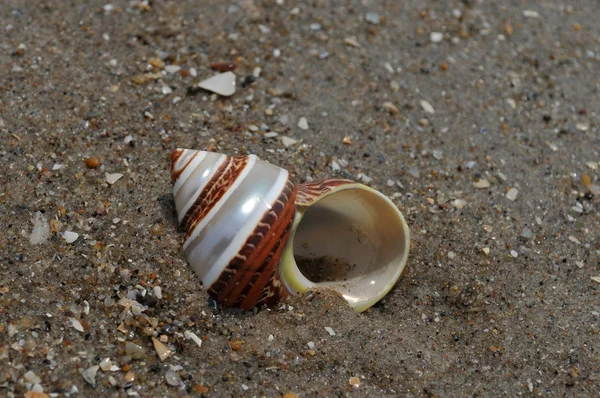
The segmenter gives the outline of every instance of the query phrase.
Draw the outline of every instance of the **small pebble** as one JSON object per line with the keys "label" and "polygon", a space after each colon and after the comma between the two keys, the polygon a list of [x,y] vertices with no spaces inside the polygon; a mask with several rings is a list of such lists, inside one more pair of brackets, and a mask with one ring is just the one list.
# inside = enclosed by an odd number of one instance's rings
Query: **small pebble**
{"label": "small pebble", "polygon": [[124,176],[123,175],[119,173],[111,173],[113,174],[106,173],[106,179],[107,183],[111,185],[115,183],[120,179]]}
{"label": "small pebble", "polygon": [[335,336],[336,334],[334,330],[330,327],[324,327],[324,329],[328,332],[330,336]]}
{"label": "small pebble", "polygon": [[100,366],[96,365],[94,365],[85,370],[82,375],[85,381],[89,384],[95,387],[96,383],[96,375]]}
{"label": "small pebble", "polygon": [[293,139],[293,138],[282,135],[281,138],[281,142],[286,148],[298,142],[298,140]]}
{"label": "small pebble", "polygon": [[537,11],[529,10],[524,10],[522,14],[523,14],[524,17],[529,18],[537,18],[540,16],[538,12]]}
{"label": "small pebble", "polygon": [[134,359],[140,359],[144,356],[145,352],[145,349],[141,346],[131,342],[126,342],[125,348],[126,354],[133,358]]}
{"label": "small pebble", "polygon": [[81,323],[77,319],[73,318],[71,318],[71,326],[78,331],[83,333],[84,331],[84,329]]}
{"label": "small pebble", "polygon": [[128,371],[124,376],[125,381],[128,383],[133,383],[131,382],[135,381],[135,375],[132,371]]}
{"label": "small pebble", "polygon": [[176,386],[180,385],[181,381],[181,379],[178,373],[171,369],[167,371],[165,375],[165,379],[167,383],[168,384],[172,386]]}
{"label": "small pebble", "polygon": [[349,380],[349,384],[354,387],[359,387],[361,383],[360,384],[360,379],[357,377],[350,377]]}
{"label": "small pebble", "polygon": [[432,105],[428,102],[424,100],[421,100],[420,103],[421,106],[424,111],[431,114],[435,114],[435,111]]}
{"label": "small pebble", "polygon": [[198,87],[215,93],[222,96],[229,96],[233,95],[236,91],[236,76],[233,72],[230,71],[222,73],[213,76],[198,83]]}
{"label": "small pebble", "polygon": [[467,201],[466,201],[462,199],[456,199],[452,201],[452,204],[455,208],[460,209],[464,208],[467,204]]}
{"label": "small pebble", "polygon": [[490,251],[489,247],[484,247],[481,249],[483,253],[487,256],[489,255]]}
{"label": "small pebble", "polygon": [[399,114],[400,112],[399,108],[398,108],[391,102],[384,102],[382,105],[382,107],[386,109],[392,114]]}
{"label": "small pebble", "polygon": [[112,361],[109,359],[111,358],[104,358],[99,364],[100,369],[101,369],[104,371],[108,371],[110,370],[112,366]]}
{"label": "small pebble", "polygon": [[531,238],[533,235],[532,231],[528,228],[524,228],[521,234],[521,236],[527,238]]}
{"label": "small pebble", "polygon": [[516,188],[512,187],[514,188],[510,188],[506,195],[507,198],[512,201],[516,200],[517,196],[519,192]]}
{"label": "small pebble", "polygon": [[306,117],[301,117],[298,122],[298,127],[303,130],[308,130],[309,126]]}
{"label": "small pebble", "polygon": [[179,72],[181,69],[181,67],[177,65],[168,65],[164,67],[165,71],[171,74],[173,74]]}
{"label": "small pebble", "polygon": [[307,344],[307,345],[310,349],[314,349],[315,347],[315,343],[311,341],[310,340]]}
{"label": "small pebble", "polygon": [[153,288],[153,292],[156,298],[160,300],[163,296],[162,295],[162,288],[160,286],[156,286]]}
{"label": "small pebble", "polygon": [[78,233],[70,231],[63,231],[61,235],[64,240],[69,244],[74,242],[78,239],[79,235]]}
{"label": "small pebble", "polygon": [[377,25],[380,23],[381,19],[378,13],[374,12],[367,12],[365,16],[365,20],[370,23],[372,24]]}
{"label": "small pebble", "polygon": [[349,37],[344,39],[344,43],[352,47],[359,48],[360,46],[360,45],[356,39],[355,37]]}
{"label": "small pebble", "polygon": [[160,341],[153,337],[151,337],[156,352],[160,360],[163,361],[173,354],[173,352],[164,344]]}
{"label": "small pebble", "polygon": [[513,258],[517,258],[518,257],[518,253],[514,250],[512,250],[511,249],[510,254]]}
{"label": "small pebble", "polygon": [[430,40],[435,43],[440,42],[442,41],[444,37],[443,33],[439,32],[431,32],[430,36]]}
{"label": "small pebble", "polygon": [[486,179],[481,179],[473,183],[473,186],[478,189],[482,189],[489,188],[490,186],[490,184],[488,180]]}

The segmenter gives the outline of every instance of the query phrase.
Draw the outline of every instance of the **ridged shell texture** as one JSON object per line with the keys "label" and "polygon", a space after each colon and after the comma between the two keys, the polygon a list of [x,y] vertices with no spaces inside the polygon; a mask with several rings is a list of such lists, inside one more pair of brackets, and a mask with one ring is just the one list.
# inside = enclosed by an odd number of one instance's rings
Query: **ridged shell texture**
{"label": "ridged shell texture", "polygon": [[278,264],[290,232],[295,212],[295,200],[297,191],[286,170],[258,159],[255,155],[241,156],[228,156],[216,153],[183,149],[176,149],[172,155],[171,174],[174,186],[173,193],[179,222],[186,232],[185,242],[183,247],[190,265],[214,299],[225,306],[249,309],[264,304],[273,305],[288,294],[279,279]]}

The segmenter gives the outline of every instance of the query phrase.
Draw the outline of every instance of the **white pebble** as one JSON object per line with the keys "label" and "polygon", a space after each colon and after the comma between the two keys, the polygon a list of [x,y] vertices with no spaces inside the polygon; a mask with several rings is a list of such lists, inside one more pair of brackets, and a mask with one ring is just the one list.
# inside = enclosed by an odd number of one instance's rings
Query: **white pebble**
{"label": "white pebble", "polygon": [[77,319],[73,318],[71,318],[71,326],[75,329],[80,332],[84,332],[84,329],[81,323]]}
{"label": "white pebble", "polygon": [[181,69],[181,67],[177,65],[168,65],[164,67],[165,71],[171,74],[179,72]]}
{"label": "white pebble", "polygon": [[330,336],[335,336],[336,334],[334,330],[330,327],[326,326],[328,327],[324,327],[324,329],[328,332]]}
{"label": "white pebble", "polygon": [[422,100],[421,99],[420,104],[424,111],[431,114],[435,114],[435,110],[434,109],[430,103],[424,100]]}
{"label": "white pebble", "polygon": [[271,333],[268,337],[268,341],[270,342],[274,341],[274,335],[272,334]]}
{"label": "white pebble", "polygon": [[39,210],[35,215],[33,219],[33,229],[30,235],[30,243],[33,245],[37,245],[45,242],[49,237],[50,233],[50,229],[49,224],[47,220]]}
{"label": "white pebble", "polygon": [[473,183],[473,186],[478,189],[482,189],[489,188],[490,186],[490,184],[488,180],[486,179],[481,179],[476,182]]}
{"label": "white pebble", "polygon": [[184,333],[184,337],[187,339],[194,341],[197,345],[199,347],[201,347],[202,343],[202,341],[195,333],[186,330]]}
{"label": "white pebble", "polygon": [[519,192],[516,188],[512,187],[514,188],[510,188],[506,195],[507,198],[512,201],[516,200],[517,196]]}
{"label": "white pebble", "polygon": [[65,231],[61,234],[63,239],[68,243],[72,243],[76,241],[78,239],[79,235],[78,233],[70,231]]}
{"label": "white pebble", "polygon": [[156,286],[153,288],[153,292],[156,298],[160,300],[163,296],[162,295],[162,290],[160,286]]}
{"label": "white pebble", "polygon": [[111,173],[113,174],[106,173],[106,175],[105,175],[107,183],[111,185],[115,183],[124,176],[122,175],[124,174],[116,173]]}
{"label": "white pebble", "polygon": [[462,199],[456,199],[452,201],[452,204],[455,208],[460,209],[464,208],[467,204],[467,201]]}
{"label": "white pebble", "polygon": [[537,18],[540,16],[538,12],[537,11],[529,10],[524,10],[523,12],[523,16],[527,18]]}
{"label": "white pebble", "polygon": [[435,43],[440,42],[442,41],[444,37],[443,33],[439,32],[431,32],[430,36],[430,40]]}
{"label": "white pebble", "polygon": [[309,126],[306,117],[301,117],[298,122],[298,127],[303,130],[308,130]]}
{"label": "white pebble", "polygon": [[96,383],[96,380],[95,380],[97,372],[100,367],[98,365],[94,365],[85,370],[82,375],[85,381],[89,384],[95,387]]}
{"label": "white pebble", "polygon": [[297,143],[298,141],[290,137],[286,136],[282,136],[281,138],[282,144],[286,147],[288,147],[292,145]]}
{"label": "white pebble", "polygon": [[310,340],[307,344],[307,345],[309,348],[310,349],[314,349],[315,347],[315,343],[311,341]]}
{"label": "white pebble", "polygon": [[511,249],[510,254],[513,258],[517,258],[518,257],[518,253],[514,250],[512,250]]}
{"label": "white pebble", "polygon": [[489,247],[484,247],[481,249],[483,253],[487,256],[489,255],[490,251]]}
{"label": "white pebble", "polygon": [[229,71],[227,72],[218,74],[213,76],[198,83],[198,87],[212,92],[222,96],[230,96],[234,94],[236,90],[236,76],[233,72]]}

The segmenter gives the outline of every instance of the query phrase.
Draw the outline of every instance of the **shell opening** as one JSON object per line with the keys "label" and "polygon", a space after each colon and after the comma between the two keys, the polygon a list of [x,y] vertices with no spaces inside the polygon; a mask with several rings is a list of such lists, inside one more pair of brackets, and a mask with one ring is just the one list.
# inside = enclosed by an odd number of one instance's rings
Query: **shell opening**
{"label": "shell opening", "polygon": [[300,273],[311,284],[317,287],[327,287],[339,291],[351,305],[360,311],[369,307],[381,299],[394,285],[404,268],[409,250],[409,230],[401,214],[393,203],[385,196],[372,189],[362,186],[353,185],[325,196],[306,208],[293,237],[293,247],[294,259]]}

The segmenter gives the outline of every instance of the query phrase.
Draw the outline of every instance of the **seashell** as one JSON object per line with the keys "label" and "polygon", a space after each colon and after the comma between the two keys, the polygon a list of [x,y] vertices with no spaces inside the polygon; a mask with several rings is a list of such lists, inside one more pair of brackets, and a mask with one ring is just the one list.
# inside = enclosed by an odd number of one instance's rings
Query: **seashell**
{"label": "seashell", "polygon": [[232,156],[211,152],[177,148],[172,154],[171,172],[174,200],[179,222],[186,234],[183,246],[188,262],[212,297],[221,305],[249,310],[256,306],[274,305],[288,296],[314,288],[328,288],[338,291],[356,311],[364,311],[388,293],[401,275],[408,257],[410,240],[409,228],[397,207],[383,194],[362,184],[343,179],[327,179],[316,183],[294,184],[291,180],[288,171],[259,159],[256,155]]}

